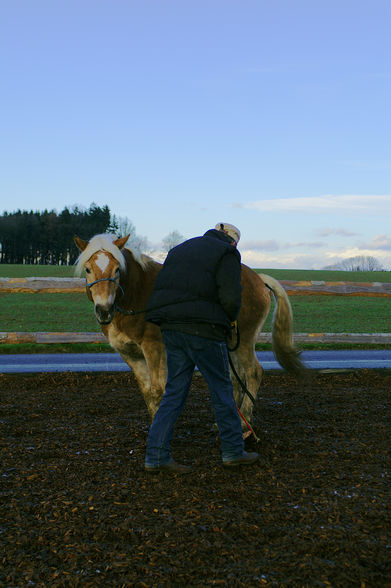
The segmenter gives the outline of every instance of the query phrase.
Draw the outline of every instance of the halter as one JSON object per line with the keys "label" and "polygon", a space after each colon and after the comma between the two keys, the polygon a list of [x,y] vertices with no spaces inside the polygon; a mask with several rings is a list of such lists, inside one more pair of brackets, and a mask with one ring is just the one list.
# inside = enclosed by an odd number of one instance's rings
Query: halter
{"label": "halter", "polygon": [[[86,287],[90,290],[92,286],[100,282],[106,281],[113,282],[121,291],[121,296],[124,296],[124,292],[123,288],[119,282],[117,284],[117,279],[115,278],[102,278],[89,283],[86,280]],[[132,316],[146,312],[146,310],[137,311],[133,310],[132,309],[128,311],[123,309],[119,306],[116,304],[114,304],[115,311],[117,311],[126,316]]]}
{"label": "halter", "polygon": [[118,281],[117,283],[117,279],[119,278],[101,278],[89,283],[88,283],[86,279],[86,287],[90,290],[92,286],[100,282],[102,282],[107,281],[112,282],[121,290],[121,294],[122,296],[124,295],[124,291],[122,287]]}

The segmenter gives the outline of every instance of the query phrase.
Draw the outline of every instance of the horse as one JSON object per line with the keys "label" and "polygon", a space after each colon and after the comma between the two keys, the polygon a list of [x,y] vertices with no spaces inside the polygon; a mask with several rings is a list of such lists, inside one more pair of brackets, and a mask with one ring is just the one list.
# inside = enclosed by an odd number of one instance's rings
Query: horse
{"label": "horse", "polygon": [[[110,345],[118,352],[134,373],[152,421],[164,393],[167,373],[165,348],[162,340],[160,328],[144,319],[147,301],[152,291],[155,278],[163,265],[144,254],[139,254],[126,247],[129,235],[119,238],[109,234],[99,234],[86,241],[75,235],[74,240],[80,252],[75,267],[75,273],[80,276],[85,271],[87,296],[94,304],[95,316]],[[271,292],[276,302],[272,323],[272,346],[276,359],[285,370],[300,377],[307,371],[300,359],[300,352],[295,349],[293,342],[293,315],[288,296],[280,283],[269,275],[257,273],[242,263],[242,302],[237,324],[241,342],[229,352],[235,400],[245,424],[251,424],[253,408],[261,383],[263,371],[255,353],[255,342],[271,307]]]}

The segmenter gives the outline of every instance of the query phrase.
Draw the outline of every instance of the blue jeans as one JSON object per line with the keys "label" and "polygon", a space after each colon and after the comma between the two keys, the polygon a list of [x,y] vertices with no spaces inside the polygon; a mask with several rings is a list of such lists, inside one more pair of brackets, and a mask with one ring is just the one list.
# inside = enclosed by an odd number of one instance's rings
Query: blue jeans
{"label": "blue jeans", "polygon": [[166,348],[168,374],[165,392],[149,432],[147,443],[145,464],[151,466],[159,466],[171,461],[170,444],[173,436],[175,424],[185,405],[189,391],[195,366],[197,366],[207,383],[210,393],[220,437],[222,458],[225,462],[242,455],[244,448],[241,424],[234,400],[232,383],[230,377],[227,346],[225,342],[175,331],[168,330],[163,332],[163,341]]}

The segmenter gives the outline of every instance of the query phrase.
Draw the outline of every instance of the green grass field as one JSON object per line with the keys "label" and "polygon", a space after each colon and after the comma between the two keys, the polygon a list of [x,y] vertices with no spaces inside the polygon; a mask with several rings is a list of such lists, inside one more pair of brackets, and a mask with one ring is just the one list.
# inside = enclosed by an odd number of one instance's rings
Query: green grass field
{"label": "green grass field", "polygon": [[309,281],[313,280],[315,281],[338,282],[376,282],[391,283],[391,272],[386,271],[382,272],[359,272],[339,271],[317,270],[302,270],[268,269],[255,269],[259,273],[264,273],[270,275],[276,279],[280,280]]}
{"label": "green grass field", "polygon": [[[34,294],[22,293],[0,293],[0,332],[16,332],[20,331],[33,332],[41,331],[46,332],[99,332],[100,328],[94,317],[92,304],[84,293],[54,293],[50,294],[38,293]],[[334,333],[347,332],[362,333],[391,332],[391,298],[356,296],[339,296],[311,295],[311,296],[290,296],[294,318],[294,332],[330,332]],[[346,281],[372,282],[374,281],[391,282],[391,272],[338,272],[287,270],[275,270],[267,269],[257,271],[271,275],[277,279],[303,280]],[[5,277],[52,277],[73,277],[73,267],[43,266],[16,266],[0,264],[0,273]],[[0,352],[15,352],[17,347],[21,351],[21,346],[2,344],[0,348]],[[263,330],[267,332],[271,330],[271,321],[272,313],[270,313]],[[36,349],[40,351],[44,348],[37,344]],[[86,345],[81,344],[82,348],[87,349]]]}
{"label": "green grass field", "polygon": [[94,317],[92,304],[84,293],[38,293],[34,294],[24,293],[0,293],[0,331],[9,332],[25,331],[30,332],[42,331],[47,332],[62,332],[66,331],[73,332],[81,332],[100,331],[100,327]]}
{"label": "green grass field", "polygon": [[[0,331],[6,332],[23,331],[31,332],[46,331],[94,332],[101,330],[93,315],[93,306],[84,293],[53,294],[3,293],[0,297]],[[391,298],[356,296],[336,296],[313,295],[309,296],[290,296],[293,311],[295,332],[354,332],[358,333],[391,332]],[[271,312],[265,324],[264,331],[271,331]]]}
{"label": "green grass field", "polygon": [[74,266],[40,265],[28,265],[0,264],[0,277],[16,278],[17,277],[74,277]]}
{"label": "green grass field", "polygon": [[[296,281],[305,280],[343,281],[358,282],[378,282],[391,283],[391,272],[357,272],[339,271],[317,270],[299,270],[277,269],[256,269],[255,271],[268,274],[279,280],[292,280]],[[37,265],[24,265],[0,264],[0,277],[74,277],[74,266]]]}

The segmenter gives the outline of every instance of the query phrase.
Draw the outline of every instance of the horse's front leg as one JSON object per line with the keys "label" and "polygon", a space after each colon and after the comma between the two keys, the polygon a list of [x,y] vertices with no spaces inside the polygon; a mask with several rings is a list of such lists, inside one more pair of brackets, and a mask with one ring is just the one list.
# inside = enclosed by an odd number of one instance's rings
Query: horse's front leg
{"label": "horse's front leg", "polygon": [[118,350],[122,358],[129,366],[133,372],[147,407],[151,420],[152,421],[160,402],[161,397],[152,392],[151,380],[149,367],[141,348],[138,344],[129,342],[125,345],[122,345]]}
{"label": "horse's front leg", "polygon": [[141,345],[145,359],[147,364],[150,377],[150,398],[152,403],[155,408],[152,415],[152,419],[157,410],[165,390],[167,376],[166,355],[165,347],[161,341],[145,339]]}

